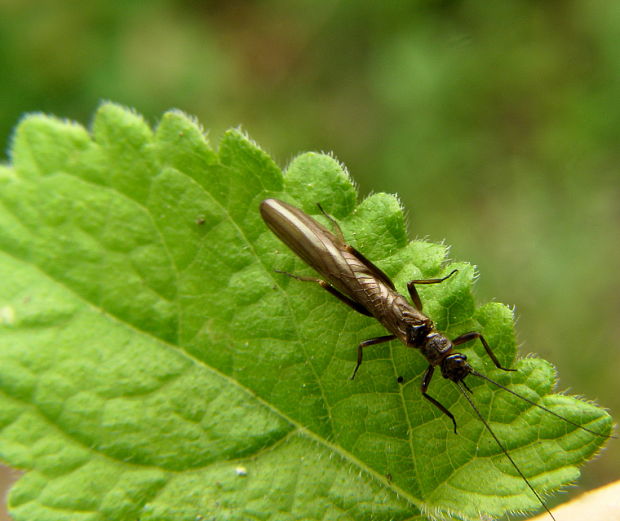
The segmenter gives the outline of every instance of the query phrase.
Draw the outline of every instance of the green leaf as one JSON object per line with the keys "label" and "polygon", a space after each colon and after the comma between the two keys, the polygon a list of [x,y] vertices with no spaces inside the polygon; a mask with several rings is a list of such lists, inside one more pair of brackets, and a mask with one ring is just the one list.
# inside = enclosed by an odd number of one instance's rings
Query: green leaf
{"label": "green leaf", "polygon": [[[470,519],[541,506],[451,383],[436,375],[429,390],[458,419],[459,435],[453,434],[451,421],[421,397],[419,386],[427,364],[419,353],[394,342],[367,349],[357,379],[349,381],[359,341],[386,333],[374,320],[357,314],[317,287],[274,272],[278,269],[303,274],[313,273],[269,232],[258,214],[258,205],[266,196],[284,198],[316,216],[318,202],[341,221],[346,238],[393,277],[402,292],[409,279],[438,276],[457,266],[460,272],[444,283],[420,288],[425,310],[449,336],[473,330],[483,332],[502,363],[519,369],[511,375],[495,369],[479,343],[462,347],[474,367],[581,424],[607,435],[611,430],[611,417],[591,404],[552,392],[555,375],[550,363],[532,358],[516,360],[512,312],[496,302],[476,308],[470,291],[475,269],[465,263],[444,264],[446,247],[408,239],[400,205],[394,197],[377,193],[356,206],[356,192],[346,171],[330,156],[308,153],[295,158],[284,175],[268,156],[240,131],[227,132],[215,152],[196,123],[179,112],[166,113],[154,133],[140,117],[111,103],[99,109],[91,130],[42,115],[28,116],[17,128],[12,149],[12,165],[0,168],[0,457],[25,472],[9,495],[10,510],[17,521],[324,519],[412,520],[428,513]],[[577,479],[577,466],[597,451],[603,441],[469,376],[475,402],[527,477],[541,494]]]}

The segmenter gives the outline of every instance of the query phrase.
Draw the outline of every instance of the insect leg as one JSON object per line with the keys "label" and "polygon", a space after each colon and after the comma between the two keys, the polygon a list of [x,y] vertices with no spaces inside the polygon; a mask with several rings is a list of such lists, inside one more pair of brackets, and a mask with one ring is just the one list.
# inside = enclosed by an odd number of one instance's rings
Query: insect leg
{"label": "insect leg", "polygon": [[516,371],[516,369],[512,369],[503,367],[493,352],[491,348],[481,333],[475,332],[470,332],[462,335],[452,340],[452,345],[459,345],[472,340],[479,339],[484,347],[486,352],[493,362],[497,368],[501,369],[505,371]]}
{"label": "insect leg", "polygon": [[363,306],[357,302],[343,294],[321,279],[310,277],[299,276],[284,271],[274,270],[278,273],[284,274],[300,281],[317,283],[331,294],[356,311],[367,316],[372,316],[372,314]]}
{"label": "insect leg", "polygon": [[454,427],[454,433],[457,434],[457,426],[456,421],[452,413],[444,406],[438,401],[431,396],[426,392],[428,388],[434,372],[434,366],[429,365],[423,376],[421,387],[421,391],[424,398],[426,399],[452,420]]}
{"label": "insect leg", "polygon": [[319,209],[326,218],[330,221],[337,236],[343,243],[346,243],[343,233],[336,219],[326,212],[322,207],[320,203],[316,203]]}
{"label": "insect leg", "polygon": [[418,293],[415,287],[415,284],[434,284],[443,282],[459,270],[453,270],[446,276],[442,278],[424,279],[418,279],[408,282],[407,286],[409,294],[416,308],[420,311],[422,311],[422,303]]}
{"label": "insect leg", "polygon": [[357,351],[357,363],[352,375],[350,379],[353,380],[362,362],[363,356],[363,348],[396,339],[396,335],[388,335],[374,338],[361,342],[358,346]]}

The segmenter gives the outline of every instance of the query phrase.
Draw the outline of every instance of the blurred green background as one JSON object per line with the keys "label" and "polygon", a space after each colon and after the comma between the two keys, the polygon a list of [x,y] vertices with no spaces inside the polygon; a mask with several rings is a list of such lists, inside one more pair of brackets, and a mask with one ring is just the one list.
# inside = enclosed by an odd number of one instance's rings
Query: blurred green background
{"label": "blurred green background", "polygon": [[[174,106],[198,117],[215,141],[227,127],[240,125],[283,166],[302,150],[332,151],[349,168],[363,195],[380,191],[398,193],[408,212],[411,236],[450,243],[452,257],[477,264],[481,275],[476,287],[478,301],[497,300],[516,307],[522,354],[533,352],[554,362],[561,373],[559,388],[578,393],[620,414],[620,396],[616,384],[620,367],[620,167],[620,3],[607,0],[547,1],[503,0],[391,2],[243,1],[90,1],[0,0],[0,139],[8,156],[11,131],[24,112],[41,111],[87,123],[101,100],[111,100],[134,108],[155,123],[164,111]],[[585,467],[579,486],[585,490],[620,477],[620,448],[613,441],[602,457]]]}

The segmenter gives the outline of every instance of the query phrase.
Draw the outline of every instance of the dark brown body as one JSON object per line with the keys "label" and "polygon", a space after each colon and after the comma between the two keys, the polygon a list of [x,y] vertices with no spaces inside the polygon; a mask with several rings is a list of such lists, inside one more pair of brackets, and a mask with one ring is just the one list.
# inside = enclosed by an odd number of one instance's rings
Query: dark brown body
{"label": "dark brown body", "polygon": [[334,227],[335,233],[329,230],[298,208],[277,199],[265,199],[260,206],[260,212],[266,224],[284,243],[319,274],[322,278],[303,277],[285,273],[299,280],[317,283],[343,302],[362,314],[375,317],[391,334],[359,343],[357,354],[357,364],[353,373],[353,379],[362,362],[363,348],[397,338],[408,347],[419,349],[429,364],[421,383],[421,394],[453,421],[455,434],[457,427],[455,417],[439,402],[427,393],[435,368],[440,367],[443,377],[455,382],[473,409],[518,473],[551,517],[555,519],[542,499],[508,453],[468,395],[471,391],[463,379],[469,375],[480,377],[525,401],[581,429],[598,436],[609,437],[595,432],[571,421],[477,372],[467,362],[466,356],[454,351],[453,347],[478,338],[496,367],[506,371],[514,371],[501,365],[483,336],[477,332],[465,333],[452,340],[436,330],[432,322],[422,311],[422,303],[416,289],[416,284],[433,284],[442,282],[454,274],[456,270],[442,278],[409,281],[407,288],[413,304],[397,292],[392,282],[382,271],[346,242],[336,221],[323,211]]}
{"label": "dark brown body", "polygon": [[[261,215],[271,230],[292,250],[303,260],[320,274],[325,282],[357,304],[375,318],[395,337],[408,347],[420,349],[431,366],[436,366],[453,353],[451,341],[435,330],[432,321],[395,290],[393,283],[381,270],[359,252],[345,242],[340,233],[334,234],[307,214],[292,205],[276,199],[267,199],[260,204]],[[414,281],[414,283],[430,283],[427,281]],[[417,293],[413,300],[420,300]]]}

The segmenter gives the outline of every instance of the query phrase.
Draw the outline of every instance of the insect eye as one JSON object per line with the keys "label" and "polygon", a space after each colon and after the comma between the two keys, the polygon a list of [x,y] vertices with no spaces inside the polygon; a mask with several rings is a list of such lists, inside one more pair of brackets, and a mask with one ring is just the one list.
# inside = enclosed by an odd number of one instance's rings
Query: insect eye
{"label": "insect eye", "polygon": [[461,380],[466,376],[471,373],[471,369],[467,361],[467,357],[460,353],[456,353],[445,358],[442,363],[441,366],[442,375],[446,378],[456,382]]}

